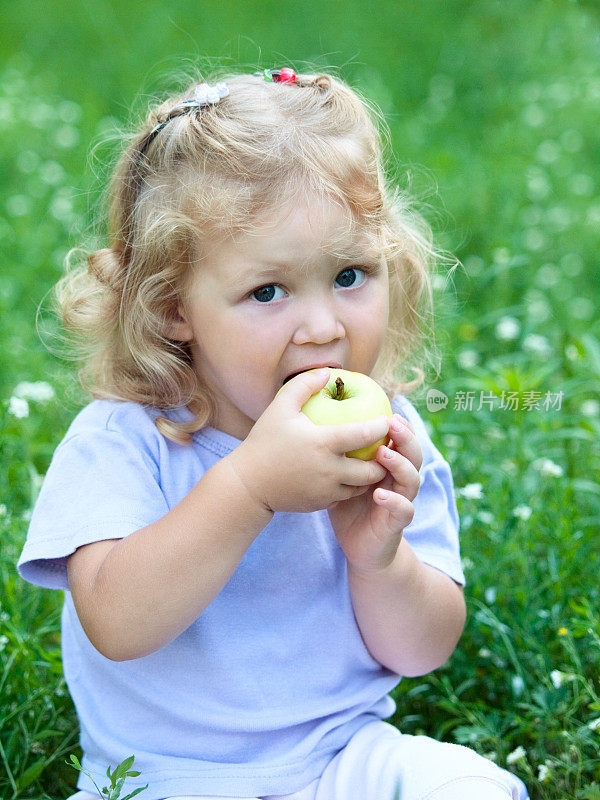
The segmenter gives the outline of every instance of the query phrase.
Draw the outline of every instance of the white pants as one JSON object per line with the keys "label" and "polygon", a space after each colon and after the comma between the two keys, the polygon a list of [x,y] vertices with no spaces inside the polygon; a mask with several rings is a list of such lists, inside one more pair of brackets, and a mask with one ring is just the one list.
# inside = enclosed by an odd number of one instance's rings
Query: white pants
{"label": "white pants", "polygon": [[[239,797],[235,800],[508,800],[528,800],[527,790],[519,779],[466,747],[436,741],[427,737],[402,734],[390,724],[380,721],[367,724],[354,735],[345,748],[338,753],[327,766],[321,776],[303,789],[287,795],[271,795],[260,797]],[[168,798],[164,800],[224,800],[224,796],[188,795]],[[97,795],[82,791],[71,796],[68,800],[98,800]]]}

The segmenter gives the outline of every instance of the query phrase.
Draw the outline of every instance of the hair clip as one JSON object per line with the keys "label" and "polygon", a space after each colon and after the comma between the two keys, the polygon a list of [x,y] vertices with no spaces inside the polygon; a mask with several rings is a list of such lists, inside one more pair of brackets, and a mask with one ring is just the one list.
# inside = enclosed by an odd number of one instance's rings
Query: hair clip
{"label": "hair clip", "polygon": [[[285,67],[278,70],[273,70],[265,69],[263,73],[265,80],[271,82],[292,83],[296,83],[296,73],[290,67]],[[259,75],[262,73],[254,73]]]}
{"label": "hair clip", "polygon": [[213,86],[206,83],[199,84],[194,88],[193,97],[185,100],[175,105],[168,113],[167,117],[153,127],[142,144],[139,151],[139,156],[143,156],[149,145],[169,121],[175,117],[185,114],[192,108],[205,106],[218,103],[224,97],[229,96],[229,89],[225,82],[220,82]]}
{"label": "hair clip", "polygon": [[206,83],[199,84],[195,87],[193,97],[180,103],[177,108],[181,106],[186,107],[204,106],[217,103],[221,99],[229,95],[229,90],[227,86],[223,81],[212,86]]}

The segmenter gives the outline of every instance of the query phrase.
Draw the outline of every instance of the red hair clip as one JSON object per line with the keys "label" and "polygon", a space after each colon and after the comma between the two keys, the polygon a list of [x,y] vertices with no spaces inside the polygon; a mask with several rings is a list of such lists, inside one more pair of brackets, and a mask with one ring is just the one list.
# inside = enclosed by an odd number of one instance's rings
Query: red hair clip
{"label": "red hair clip", "polygon": [[265,80],[274,82],[291,83],[296,83],[296,73],[291,68],[285,67],[278,70],[271,70],[265,69],[263,75],[264,73]]}

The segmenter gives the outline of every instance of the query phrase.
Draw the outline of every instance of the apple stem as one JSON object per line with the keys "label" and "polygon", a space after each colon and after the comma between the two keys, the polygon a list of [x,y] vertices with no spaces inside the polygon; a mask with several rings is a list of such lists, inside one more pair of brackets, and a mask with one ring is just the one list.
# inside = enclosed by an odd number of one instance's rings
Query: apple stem
{"label": "apple stem", "polygon": [[337,377],[335,383],[335,394],[332,395],[332,398],[338,400],[342,400],[343,398],[344,385],[343,380],[339,377]]}

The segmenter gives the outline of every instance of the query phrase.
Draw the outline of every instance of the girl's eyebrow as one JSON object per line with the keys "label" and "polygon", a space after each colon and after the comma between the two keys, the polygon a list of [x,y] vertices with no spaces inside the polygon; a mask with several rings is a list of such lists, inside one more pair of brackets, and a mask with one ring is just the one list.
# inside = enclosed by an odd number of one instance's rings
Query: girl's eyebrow
{"label": "girl's eyebrow", "polygon": [[262,278],[267,278],[275,275],[279,275],[289,273],[290,271],[289,267],[272,265],[273,266],[266,266],[261,269],[254,269],[247,267],[237,271],[230,276],[230,280],[234,285],[242,281],[249,281],[253,282]]}
{"label": "girl's eyebrow", "polygon": [[[256,262],[256,268],[246,266],[232,273],[230,279],[234,282],[247,279],[254,280],[275,275],[294,273],[297,269],[301,273],[310,273],[314,266],[309,262],[296,263],[293,259],[289,259],[273,257],[268,260],[262,260]],[[351,263],[372,262],[380,260],[380,253],[376,248],[369,246],[342,245],[334,251],[328,253],[334,261]],[[260,267],[261,261],[264,266]]]}
{"label": "girl's eyebrow", "polygon": [[[254,269],[247,267],[237,271],[230,276],[229,280],[234,284],[244,281],[254,282],[275,276],[282,276],[286,277],[292,274],[297,273],[301,275],[306,275],[310,274],[314,267],[310,262],[304,262],[299,264],[295,267],[286,262],[278,262],[277,259],[273,259],[273,263],[269,266]],[[337,253],[332,255],[338,263],[336,268],[345,263],[359,266],[358,265],[365,262],[372,263],[379,260],[375,252],[369,253],[359,253],[349,250],[347,254]]]}

